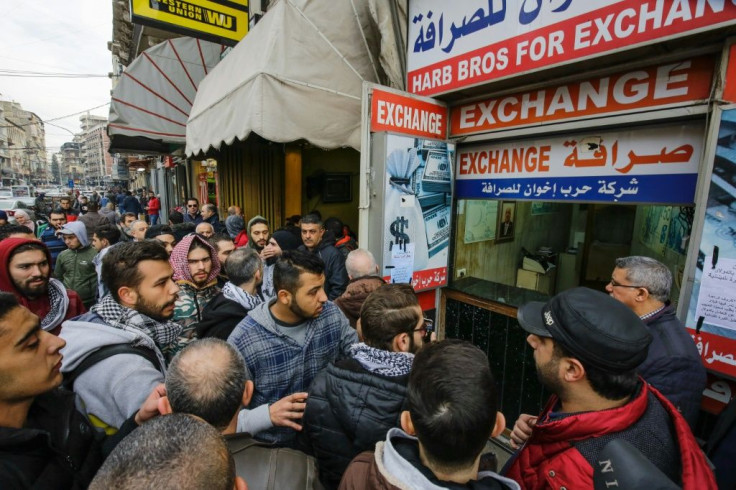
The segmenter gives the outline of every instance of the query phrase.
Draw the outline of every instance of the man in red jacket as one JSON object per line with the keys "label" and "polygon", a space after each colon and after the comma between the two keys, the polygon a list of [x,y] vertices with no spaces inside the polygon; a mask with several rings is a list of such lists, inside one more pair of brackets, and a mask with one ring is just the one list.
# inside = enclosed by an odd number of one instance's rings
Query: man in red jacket
{"label": "man in red jacket", "polygon": [[51,277],[50,262],[51,258],[47,248],[41,241],[18,238],[9,238],[0,242],[0,290],[13,293],[21,304],[40,317],[41,329],[54,334],[59,334],[62,322],[86,312],[80,297],[75,291],[65,288],[61,282]]}
{"label": "man in red jacket", "polygon": [[546,303],[534,302],[522,306],[518,312],[519,323],[529,334],[527,341],[533,349],[539,380],[553,395],[539,417],[522,414],[515,424],[511,437],[513,443],[522,447],[507,465],[505,475],[517,481],[525,489],[561,488],[592,489],[594,470],[600,463],[598,455],[609,441],[626,440],[672,481],[685,489],[717,489],[712,473],[685,420],[671,403],[637,374],[637,368],[646,357],[652,337],[641,320],[626,306],[603,293],[585,288],[575,288],[559,294]]}

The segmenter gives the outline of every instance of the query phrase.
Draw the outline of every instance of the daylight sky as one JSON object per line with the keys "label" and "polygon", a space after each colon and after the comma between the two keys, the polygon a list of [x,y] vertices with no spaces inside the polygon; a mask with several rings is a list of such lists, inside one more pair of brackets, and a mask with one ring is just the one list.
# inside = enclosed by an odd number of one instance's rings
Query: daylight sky
{"label": "daylight sky", "polygon": [[[110,103],[111,80],[105,75],[112,70],[111,54],[106,47],[112,36],[112,0],[17,0],[4,5],[0,21],[0,99],[18,101],[25,110],[33,111],[44,121],[102,106],[89,113],[107,117]],[[55,124],[75,133],[80,131],[79,114],[45,124],[46,144],[49,156],[58,151],[61,144],[72,139],[70,132],[51,125]],[[104,75],[100,78],[52,78],[3,76],[6,70],[22,71]]]}

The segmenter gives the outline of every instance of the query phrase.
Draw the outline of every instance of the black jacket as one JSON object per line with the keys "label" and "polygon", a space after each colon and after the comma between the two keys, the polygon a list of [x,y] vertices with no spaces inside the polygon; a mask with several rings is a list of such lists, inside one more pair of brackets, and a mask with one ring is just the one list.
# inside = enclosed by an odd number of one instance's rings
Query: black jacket
{"label": "black jacket", "polygon": [[197,333],[198,338],[213,337],[227,340],[230,334],[237,325],[244,319],[248,312],[243,306],[236,302],[225,298],[224,294],[220,292],[204,308],[202,314],[202,320],[194,326]]}
{"label": "black jacket", "polygon": [[[331,232],[326,231],[313,253],[318,255],[325,262],[325,280],[324,289],[330,301],[333,301],[344,293],[349,281],[348,275],[345,266],[345,256],[334,246],[335,238]],[[301,245],[298,250],[303,251],[309,251],[305,245]]]}
{"label": "black jacket", "polygon": [[4,489],[21,489],[32,488],[55,489],[68,489],[87,488],[103,460],[102,445],[103,434],[95,430],[87,420],[75,407],[75,395],[69,391],[55,390],[37,397],[31,406],[25,428],[19,429],[0,427],[0,487]]}
{"label": "black jacket", "polygon": [[653,337],[646,360],[639,366],[639,372],[646,381],[657,389],[671,402],[675,405],[693,430],[697,420],[703,391],[706,384],[706,372],[699,353],[688,331],[676,317],[674,308],[668,304],[663,311],[644,321]]}
{"label": "black jacket", "polygon": [[355,359],[344,359],[330,365],[316,376],[310,388],[303,419],[302,444],[305,451],[317,458],[320,470],[320,479],[326,488],[337,488],[344,473],[351,460],[361,452],[374,449],[376,442],[384,440],[388,429],[399,426],[400,415],[406,400],[408,375],[397,377],[385,377],[368,372]]}

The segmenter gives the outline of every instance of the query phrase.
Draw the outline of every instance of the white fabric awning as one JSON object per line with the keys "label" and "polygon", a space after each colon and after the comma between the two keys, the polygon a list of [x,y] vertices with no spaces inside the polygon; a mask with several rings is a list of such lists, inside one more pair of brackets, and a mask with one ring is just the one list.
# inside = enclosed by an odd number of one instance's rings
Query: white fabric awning
{"label": "white fabric awning", "polygon": [[219,61],[224,48],[220,45],[192,38],[183,37],[165,41],[143,52],[126,68],[112,93],[108,130],[111,140],[110,152],[141,151],[157,151],[168,153],[171,145],[184,145],[186,138],[186,123],[200,83]]}
{"label": "white fabric awning", "polygon": [[391,0],[281,0],[276,2],[252,30],[201,83],[187,125],[186,154],[194,155],[244,140],[253,132],[273,142],[290,142],[303,139],[325,149],[344,147],[360,148],[360,139],[362,83],[366,81],[382,83],[393,86],[403,86],[402,70],[396,67],[401,58],[392,16],[392,4],[397,5],[405,20],[406,2]]}

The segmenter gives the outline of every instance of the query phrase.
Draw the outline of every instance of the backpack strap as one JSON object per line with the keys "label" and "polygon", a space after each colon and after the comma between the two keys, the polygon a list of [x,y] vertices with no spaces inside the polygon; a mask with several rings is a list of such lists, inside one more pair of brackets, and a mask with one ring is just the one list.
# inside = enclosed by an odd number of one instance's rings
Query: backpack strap
{"label": "backpack strap", "polygon": [[64,380],[62,385],[68,390],[73,391],[73,386],[76,379],[83,373],[91,367],[103,360],[118,354],[133,354],[141,356],[147,360],[163,373],[164,371],[155,352],[148,348],[140,346],[133,346],[129,344],[117,344],[102,347],[85,357],[79,365],[71,371],[64,374]]}

